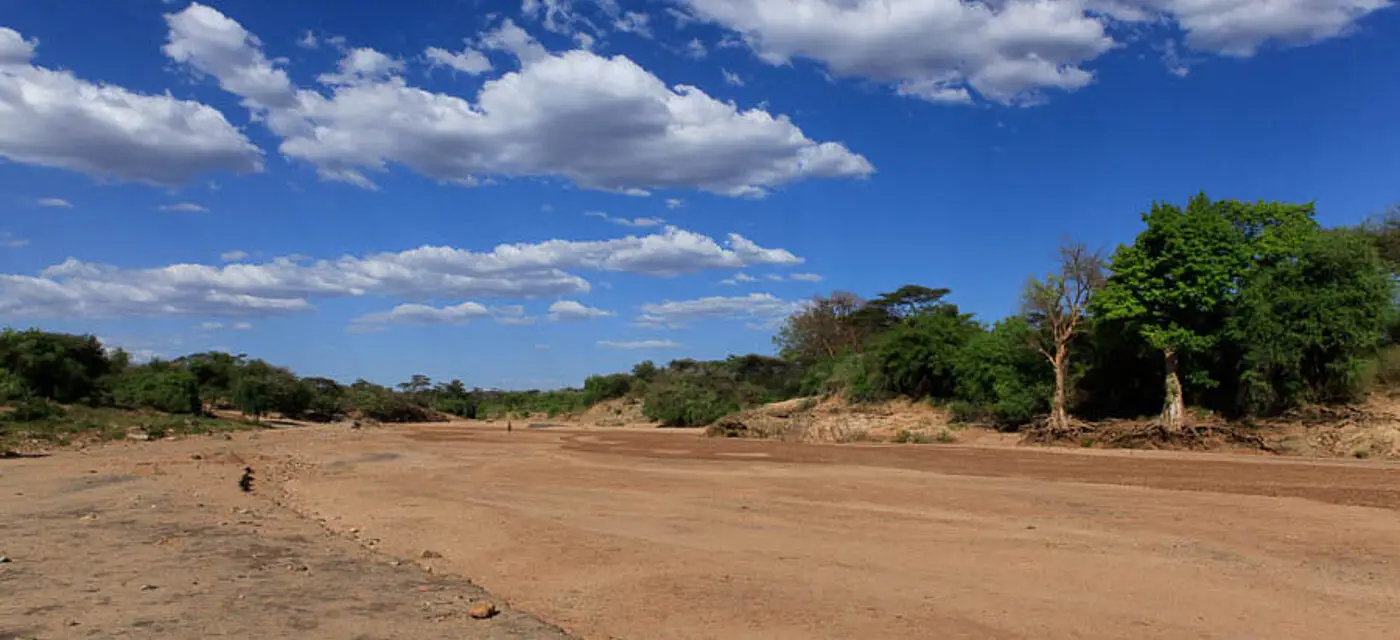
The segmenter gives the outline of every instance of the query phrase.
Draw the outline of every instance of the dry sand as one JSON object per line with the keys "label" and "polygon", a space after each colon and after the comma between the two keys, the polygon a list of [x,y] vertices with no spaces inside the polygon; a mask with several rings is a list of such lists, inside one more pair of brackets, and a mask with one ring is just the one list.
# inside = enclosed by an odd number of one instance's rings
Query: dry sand
{"label": "dry sand", "polygon": [[[1233,456],[898,445],[812,445],[704,439],[693,431],[518,429],[505,434],[503,425],[447,424],[364,429],[309,428],[174,442],[129,443],[32,459],[0,460],[0,552],[14,561],[0,566],[0,637],[216,637],[311,638],[559,637],[544,621],[586,638],[1394,638],[1400,617],[1400,467],[1374,462],[1313,462]],[[488,590],[507,612],[486,622],[466,618],[466,604],[485,597],[467,578]],[[237,491],[236,480],[245,462],[259,476],[252,496]]]}

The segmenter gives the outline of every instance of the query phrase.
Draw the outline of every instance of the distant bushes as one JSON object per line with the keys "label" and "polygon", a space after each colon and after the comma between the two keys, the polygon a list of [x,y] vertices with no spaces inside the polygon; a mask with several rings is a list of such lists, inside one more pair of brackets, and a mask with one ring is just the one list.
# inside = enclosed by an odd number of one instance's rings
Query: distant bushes
{"label": "distant bushes", "polygon": [[196,378],[190,372],[160,364],[154,364],[135,368],[118,378],[112,393],[112,399],[117,407],[132,409],[146,409],[181,414],[199,414],[203,412]]}

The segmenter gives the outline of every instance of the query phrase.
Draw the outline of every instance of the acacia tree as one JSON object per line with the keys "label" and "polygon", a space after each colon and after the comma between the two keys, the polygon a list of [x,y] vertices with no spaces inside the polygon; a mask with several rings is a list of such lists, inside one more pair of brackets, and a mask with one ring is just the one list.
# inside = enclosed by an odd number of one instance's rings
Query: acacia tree
{"label": "acacia tree", "polygon": [[[1317,229],[1311,204],[1214,202],[1201,193],[1192,198],[1185,209],[1159,202],[1142,218],[1147,225],[1131,245],[1120,246],[1109,263],[1112,274],[1094,300],[1094,316],[1128,322],[1151,347],[1163,354],[1165,398],[1160,422],[1167,432],[1180,431],[1184,425],[1184,400],[1180,364],[1215,347],[1225,330],[1240,290],[1256,268],[1267,267],[1295,255],[1302,242]],[[1203,367],[1188,371],[1187,380],[1203,387],[1217,384]]]}
{"label": "acacia tree", "polygon": [[1086,316],[1092,296],[1105,283],[1104,262],[1100,253],[1089,249],[1081,243],[1068,242],[1061,245],[1058,271],[1028,282],[1022,297],[1022,314],[1039,330],[1029,334],[1037,351],[1051,363],[1054,373],[1054,390],[1051,405],[1050,425],[1054,430],[1066,429],[1069,421],[1066,405],[1066,383],[1070,342]]}
{"label": "acacia tree", "polygon": [[787,318],[774,340],[783,356],[807,364],[833,358],[845,352],[859,352],[863,346],[865,333],[853,319],[865,304],[861,298],[851,293],[837,291],[826,297],[818,296],[800,310]]}

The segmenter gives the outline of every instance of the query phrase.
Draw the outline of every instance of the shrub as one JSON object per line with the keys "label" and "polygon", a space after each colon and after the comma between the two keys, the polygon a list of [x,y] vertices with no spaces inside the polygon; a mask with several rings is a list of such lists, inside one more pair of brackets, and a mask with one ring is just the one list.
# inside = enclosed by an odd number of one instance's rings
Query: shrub
{"label": "shrub", "polygon": [[664,426],[707,426],[724,416],[738,411],[740,407],[736,399],[721,396],[714,388],[686,380],[670,380],[651,384],[644,401],[643,412],[648,419],[658,421]]}
{"label": "shrub", "polygon": [[583,393],[584,403],[589,406],[606,400],[623,397],[632,391],[634,380],[633,376],[625,373],[618,373],[609,375],[596,375],[587,377],[584,382]]}
{"label": "shrub", "polygon": [[118,406],[131,409],[148,409],[172,413],[195,414],[203,413],[196,378],[187,371],[163,367],[159,364],[152,364],[130,370],[116,380],[113,399]]}
{"label": "shrub", "polygon": [[64,416],[65,411],[60,406],[40,398],[30,398],[16,404],[8,414],[1,414],[5,419],[15,422],[36,422]]}

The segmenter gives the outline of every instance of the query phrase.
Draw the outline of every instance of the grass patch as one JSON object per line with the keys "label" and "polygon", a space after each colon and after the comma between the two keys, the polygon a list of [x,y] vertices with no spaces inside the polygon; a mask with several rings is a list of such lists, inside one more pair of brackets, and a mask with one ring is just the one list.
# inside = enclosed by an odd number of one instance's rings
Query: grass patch
{"label": "grass patch", "polygon": [[956,442],[956,438],[954,434],[946,429],[940,431],[936,434],[932,435],[914,432],[907,429],[903,429],[896,433],[892,440],[893,443],[910,444],[930,444],[934,443],[945,444],[951,444]]}
{"label": "grass patch", "polygon": [[13,449],[28,443],[63,446],[81,441],[105,441],[122,439],[132,432],[140,432],[153,439],[175,436],[221,433],[256,429],[261,427],[251,422],[202,416],[176,415],[154,412],[71,406],[49,415],[17,414],[13,411],[0,410],[0,448]]}

